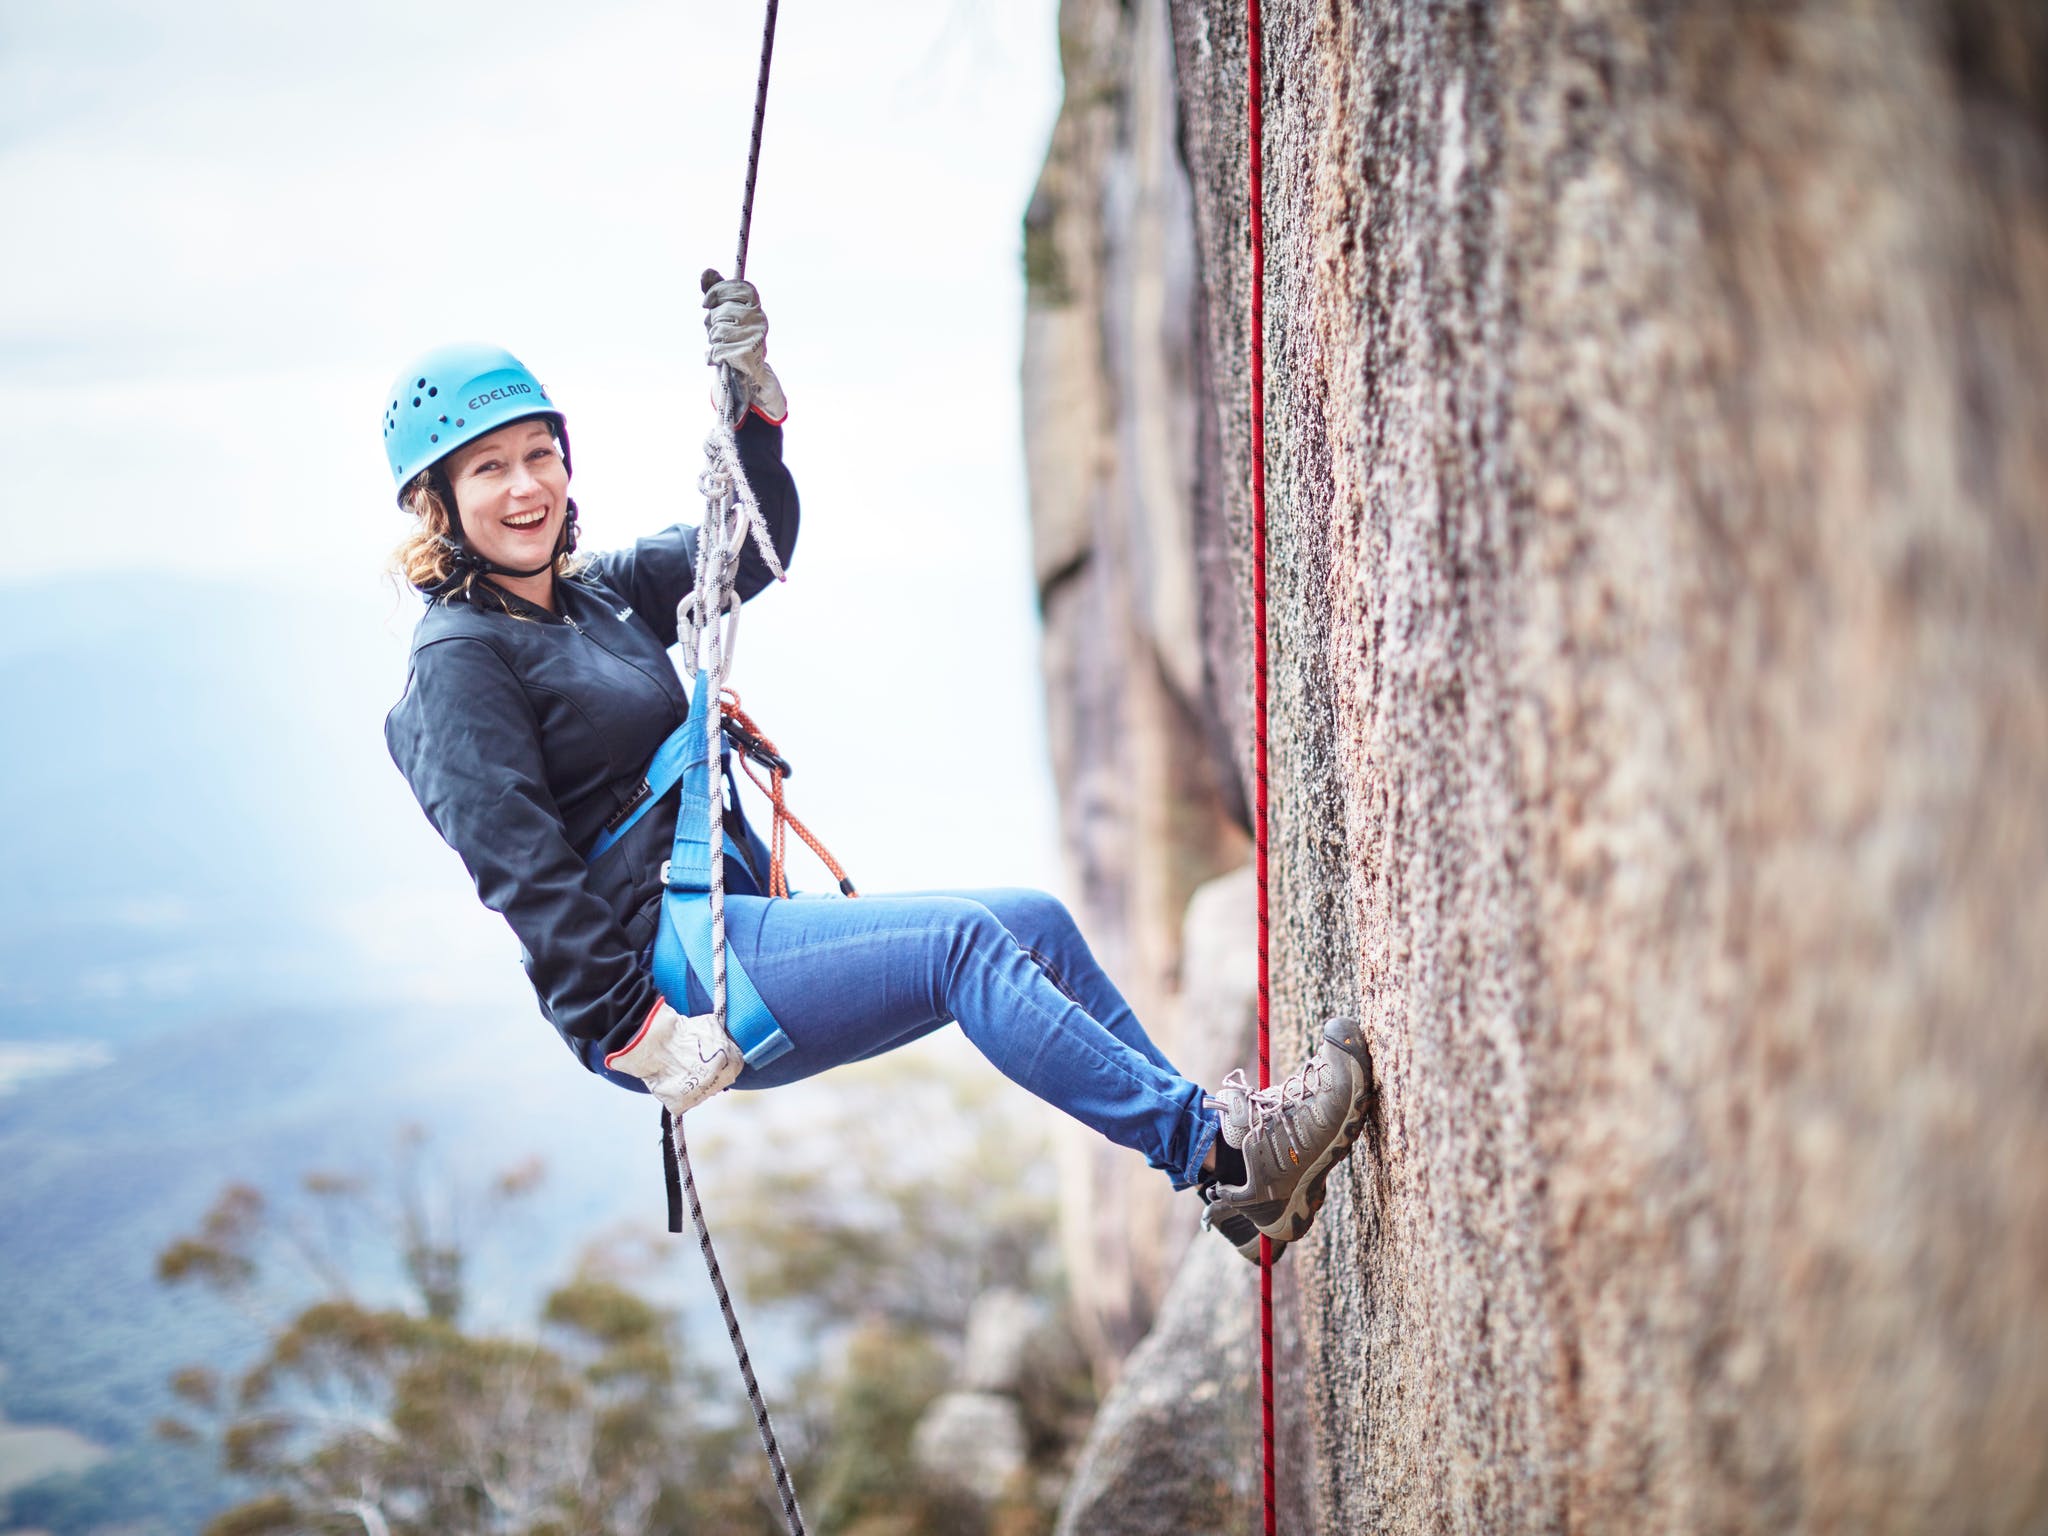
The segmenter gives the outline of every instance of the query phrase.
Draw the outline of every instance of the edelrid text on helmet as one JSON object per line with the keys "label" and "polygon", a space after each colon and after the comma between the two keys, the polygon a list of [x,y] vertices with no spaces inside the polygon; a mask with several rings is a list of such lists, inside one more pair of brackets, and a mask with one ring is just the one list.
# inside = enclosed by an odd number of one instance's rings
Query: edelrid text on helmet
{"label": "edelrid text on helmet", "polygon": [[421,356],[399,374],[387,393],[383,419],[383,441],[401,506],[406,484],[456,449],[511,422],[533,416],[550,417],[567,466],[570,460],[566,419],[531,372],[508,350],[485,344],[465,343],[438,348]]}
{"label": "edelrid text on helmet", "polygon": [[516,395],[531,395],[534,387],[521,383],[494,389],[470,399],[467,403],[467,409],[475,411],[492,402],[510,398]]}

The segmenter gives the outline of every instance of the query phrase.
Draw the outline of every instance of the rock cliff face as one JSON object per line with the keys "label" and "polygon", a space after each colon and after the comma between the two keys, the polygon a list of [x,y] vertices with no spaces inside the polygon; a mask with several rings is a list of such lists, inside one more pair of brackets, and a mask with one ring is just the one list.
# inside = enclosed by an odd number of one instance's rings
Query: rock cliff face
{"label": "rock cliff face", "polygon": [[[2028,2],[1684,6],[1593,0],[1467,6],[1274,0],[1265,6],[1276,1034],[1283,1071],[1326,1011],[1357,1012],[1375,1051],[1378,1113],[1310,1239],[1291,1253],[1308,1443],[1283,1471],[1315,1530],[2033,1530],[2048,1513],[2048,651],[2048,11]],[[1097,658],[1084,690],[1051,669],[1065,775],[1117,752],[1089,702],[1174,685],[1184,742],[1220,738],[1246,783],[1247,266],[1242,5],[1176,0],[1168,6],[1196,261],[1184,304],[1192,369],[1179,581],[1230,570],[1233,607],[1208,609],[1199,692],[1136,644]],[[1156,24],[1160,0],[1068,0],[1068,79],[1100,123],[1159,87],[1124,42]],[[1064,438],[1041,409],[1032,463],[1113,464],[1157,403],[1106,369]],[[1063,324],[1109,336],[1133,276],[1068,289]],[[1073,161],[1062,208],[1119,207],[1110,155]],[[1157,612],[1105,580],[1093,630],[1151,635]],[[1098,271],[1135,274],[1148,248],[1100,217],[1088,236]],[[1088,916],[1134,933],[1161,918],[1091,881]],[[1068,812],[1082,868],[1105,844],[1100,797]],[[1098,495],[1091,547],[1137,548],[1134,524]],[[1189,801],[1193,826],[1233,808],[1229,786]],[[1074,486],[1034,487],[1043,524]]]}
{"label": "rock cliff face", "polygon": [[[1205,605],[1231,619],[1236,614],[1225,529],[1193,510],[1201,432],[1191,191],[1179,149],[1171,40],[1164,6],[1065,5],[1061,21],[1067,92],[1045,169],[1025,221],[1029,290],[1024,367],[1027,454],[1053,757],[1062,797],[1065,841],[1092,943],[1142,1019],[1177,1061],[1193,1043],[1180,1025],[1182,911],[1199,883],[1247,857],[1210,654],[1203,647]],[[1076,1128],[1063,1147],[1063,1235],[1076,1310],[1098,1371],[1105,1376],[1146,1330],[1190,1233],[1185,1212],[1171,1214],[1164,1180]],[[1235,690],[1237,647],[1224,647],[1226,687]]]}

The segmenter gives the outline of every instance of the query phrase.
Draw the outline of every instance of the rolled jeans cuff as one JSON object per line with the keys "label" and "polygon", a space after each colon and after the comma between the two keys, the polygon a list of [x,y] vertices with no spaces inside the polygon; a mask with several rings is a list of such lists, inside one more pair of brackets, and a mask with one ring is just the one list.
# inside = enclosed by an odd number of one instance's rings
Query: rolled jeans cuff
{"label": "rolled jeans cuff", "polygon": [[1220,1130],[1220,1118],[1215,1111],[1198,1108],[1192,1111],[1195,1117],[1195,1126],[1189,1159],[1179,1171],[1169,1170],[1173,1188],[1178,1191],[1194,1187],[1202,1181],[1204,1162]]}

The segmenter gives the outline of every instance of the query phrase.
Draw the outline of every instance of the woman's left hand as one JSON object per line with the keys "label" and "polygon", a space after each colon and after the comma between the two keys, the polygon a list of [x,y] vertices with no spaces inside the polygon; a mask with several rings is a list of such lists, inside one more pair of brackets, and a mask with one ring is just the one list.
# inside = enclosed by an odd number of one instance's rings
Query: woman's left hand
{"label": "woman's left hand", "polygon": [[607,1068],[639,1077],[672,1114],[679,1117],[732,1083],[745,1065],[741,1051],[710,1014],[682,1016],[662,1001],[656,1004],[629,1045],[605,1058]]}
{"label": "woman's left hand", "polygon": [[787,400],[779,380],[767,362],[765,352],[768,324],[755,286],[743,280],[715,281],[705,292],[703,301],[708,342],[707,362],[731,368],[745,394],[743,405],[758,409],[770,421],[779,423],[787,416]]}

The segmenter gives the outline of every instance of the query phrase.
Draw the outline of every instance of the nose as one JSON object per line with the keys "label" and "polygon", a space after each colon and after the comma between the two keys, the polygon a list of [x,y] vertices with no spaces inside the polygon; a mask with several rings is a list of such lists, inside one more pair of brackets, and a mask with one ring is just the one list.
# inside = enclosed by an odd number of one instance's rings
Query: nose
{"label": "nose", "polygon": [[538,494],[542,488],[538,478],[531,466],[522,462],[515,465],[510,491],[514,497],[523,497]]}

